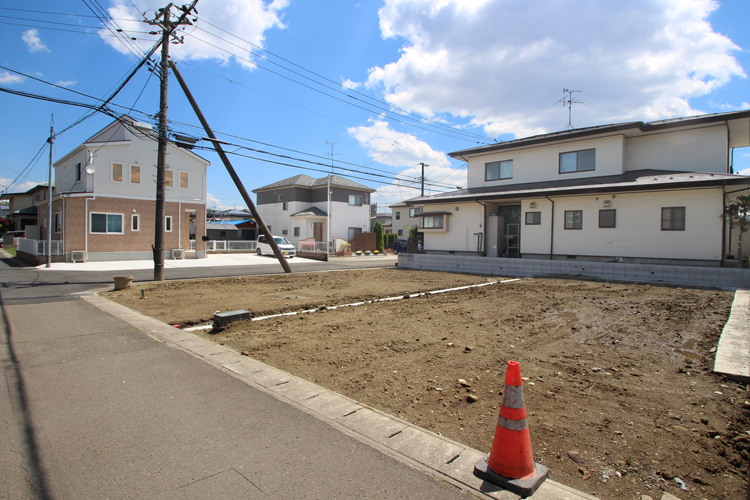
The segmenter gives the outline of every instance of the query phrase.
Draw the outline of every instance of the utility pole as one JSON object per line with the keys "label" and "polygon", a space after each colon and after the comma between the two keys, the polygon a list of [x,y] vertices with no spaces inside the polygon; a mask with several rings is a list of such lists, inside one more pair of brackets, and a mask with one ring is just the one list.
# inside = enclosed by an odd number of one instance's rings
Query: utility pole
{"label": "utility pole", "polygon": [[148,24],[162,27],[161,56],[161,72],[159,124],[158,137],[158,147],[156,193],[155,224],[155,235],[153,248],[154,266],[154,281],[164,281],[164,242],[165,220],[165,174],[167,159],[167,149],[168,139],[167,134],[168,82],[169,68],[168,63],[170,38],[174,37],[175,43],[182,43],[184,39],[173,35],[174,30],[180,25],[193,24],[186,18],[193,9],[198,0],[194,0],[189,7],[183,6],[178,8],[183,12],[177,21],[172,21],[170,11],[173,5],[171,1],[166,7],[159,10],[153,20],[148,22]]}
{"label": "utility pole", "polygon": [[327,252],[330,257],[332,248],[331,234],[331,194],[332,196],[331,188],[332,176],[334,172],[334,145],[341,142],[332,142],[326,141],[326,144],[331,144],[331,151],[330,155],[331,159],[331,175],[328,176],[327,189],[327,221],[326,226]]}
{"label": "utility pole", "polygon": [[424,181],[425,177],[424,172],[425,167],[429,166],[430,165],[423,163],[425,162],[420,162],[419,165],[421,165],[422,169],[421,182],[421,196],[424,196]]}
{"label": "utility pole", "polygon": [[49,161],[48,184],[48,214],[46,252],[46,261],[45,268],[51,268],[51,245],[52,223],[52,198],[53,194],[52,179],[52,172],[53,168],[52,164],[54,135],[54,115],[52,115],[51,120],[49,143]]}
{"label": "utility pole", "polygon": [[255,219],[259,230],[266,238],[280,264],[286,273],[291,273],[293,272],[287,260],[283,255],[276,242],[253,202],[235,171],[224,151],[221,145],[222,141],[218,140],[212,130],[189,89],[180,72],[173,61],[168,61],[185,95],[195,112],[215,150],[224,164],[229,174]]}

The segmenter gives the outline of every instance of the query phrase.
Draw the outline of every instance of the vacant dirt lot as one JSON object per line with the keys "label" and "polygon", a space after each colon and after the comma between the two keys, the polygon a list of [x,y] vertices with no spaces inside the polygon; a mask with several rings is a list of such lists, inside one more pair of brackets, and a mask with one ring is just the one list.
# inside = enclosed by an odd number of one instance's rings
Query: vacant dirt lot
{"label": "vacant dirt lot", "polygon": [[[712,375],[713,351],[730,310],[733,294],[716,291],[559,280],[526,279],[465,290],[236,324],[220,333],[205,332],[200,335],[482,451],[490,449],[503,389],[507,361],[520,361],[535,459],[549,466],[554,479],[602,498],[633,499],[639,493],[661,499],[661,489],[684,499],[744,499],[750,446],[750,396],[745,387]],[[410,271],[394,269],[172,282],[104,294],[109,298],[171,324],[190,325],[208,323],[216,310],[251,309],[254,317],[494,281],[486,277]]]}

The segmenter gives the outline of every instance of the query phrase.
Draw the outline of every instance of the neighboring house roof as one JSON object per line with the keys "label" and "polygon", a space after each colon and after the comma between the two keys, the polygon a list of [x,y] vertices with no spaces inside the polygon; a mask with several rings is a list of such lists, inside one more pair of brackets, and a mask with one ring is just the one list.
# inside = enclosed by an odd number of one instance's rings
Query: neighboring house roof
{"label": "neighboring house roof", "polygon": [[219,215],[229,217],[244,217],[246,218],[252,214],[248,211],[244,210],[238,210],[234,209],[232,210],[228,210],[221,212],[219,212]]}
{"label": "neighboring house roof", "polygon": [[[328,177],[315,179],[304,174],[300,174],[253,190],[254,193],[265,190],[275,189],[295,186],[312,188],[316,187],[327,186],[328,182]],[[331,186],[344,187],[370,192],[374,192],[375,190],[363,185],[337,175],[332,175],[330,178]]]}
{"label": "neighboring house roof", "polygon": [[[573,129],[530,137],[452,152],[448,155],[459,160],[465,155],[481,154],[527,146],[571,139],[580,139],[589,136],[607,133],[632,131],[635,135],[682,127],[699,126],[719,122],[725,122],[750,118],[750,110],[712,114],[647,122],[638,121]],[[740,142],[731,145],[731,147],[741,147],[750,145],[746,130],[746,123],[737,123],[739,134],[729,134],[732,140],[736,139]]]}
{"label": "neighboring house roof", "polygon": [[315,207],[310,207],[291,215],[290,217],[306,217],[317,216],[326,217],[327,213],[319,208]]}
{"label": "neighboring house roof", "polygon": [[470,201],[552,195],[649,190],[658,190],[744,184],[750,184],[750,176],[744,176],[725,174],[652,170],[637,170],[618,175],[592,177],[576,179],[549,181],[498,186],[472,188],[446,192],[426,197],[419,197],[408,200],[412,204],[440,203],[454,201]]}
{"label": "neighboring house roof", "polygon": [[206,230],[211,230],[232,231],[236,231],[239,229],[232,223],[212,223],[206,222]]}
{"label": "neighboring house roof", "polygon": [[13,212],[14,215],[36,215],[38,214],[38,210],[36,206],[30,206]]}
{"label": "neighboring house roof", "polygon": [[231,223],[235,225],[235,226],[246,223],[255,223],[255,220],[253,219],[248,219],[246,220],[232,221]]}

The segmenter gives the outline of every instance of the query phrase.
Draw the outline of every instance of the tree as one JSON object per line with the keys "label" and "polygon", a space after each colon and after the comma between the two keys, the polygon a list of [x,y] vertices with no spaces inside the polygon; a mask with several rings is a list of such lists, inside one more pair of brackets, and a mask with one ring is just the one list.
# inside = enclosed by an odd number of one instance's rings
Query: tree
{"label": "tree", "polygon": [[381,222],[376,221],[374,228],[374,232],[376,236],[376,249],[380,254],[384,253],[383,229]]}
{"label": "tree", "polygon": [[[741,258],[742,252],[742,235],[750,229],[750,196],[744,195],[746,196],[739,196],[726,205],[726,216],[729,220],[731,225],[735,221],[739,222],[738,254],[738,258]],[[744,260],[742,265],[745,265]]]}

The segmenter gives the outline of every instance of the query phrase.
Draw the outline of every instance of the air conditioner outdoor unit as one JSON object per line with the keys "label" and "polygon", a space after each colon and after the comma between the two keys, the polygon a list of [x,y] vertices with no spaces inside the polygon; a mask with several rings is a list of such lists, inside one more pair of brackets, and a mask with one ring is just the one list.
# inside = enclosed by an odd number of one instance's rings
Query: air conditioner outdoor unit
{"label": "air conditioner outdoor unit", "polygon": [[86,262],[88,257],[86,251],[71,251],[71,260],[73,263],[80,262]]}
{"label": "air conditioner outdoor unit", "polygon": [[185,255],[185,250],[183,249],[173,249],[172,252],[172,258],[175,259],[183,259]]}

